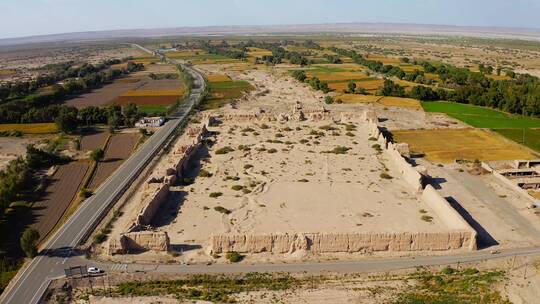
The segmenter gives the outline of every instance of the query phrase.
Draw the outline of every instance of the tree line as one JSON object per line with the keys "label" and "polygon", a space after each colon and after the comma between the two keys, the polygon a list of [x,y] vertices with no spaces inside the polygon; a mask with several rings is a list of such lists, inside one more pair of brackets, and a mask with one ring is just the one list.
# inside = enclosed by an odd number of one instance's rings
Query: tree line
{"label": "tree line", "polygon": [[15,98],[25,96],[41,88],[53,85],[60,81],[61,81],[71,78],[81,78],[93,73],[106,70],[112,65],[121,63],[123,61],[119,59],[109,59],[97,64],[84,63],[81,65],[76,65],[72,61],[54,64],[49,64],[42,67],[38,70],[47,71],[39,75],[34,79],[27,81],[8,82],[0,85],[0,102],[5,101],[10,98]]}
{"label": "tree line", "polygon": [[108,83],[117,78],[135,71],[141,70],[144,65],[131,62],[130,61],[125,69],[108,69],[104,71],[88,72],[83,77],[73,78],[66,81],[62,84],[57,83],[51,86],[50,90],[40,93],[32,94],[22,97],[7,100],[0,105],[0,123],[34,123],[53,122],[61,115],[74,110],[59,104],[61,101],[78,94],[84,93]]}

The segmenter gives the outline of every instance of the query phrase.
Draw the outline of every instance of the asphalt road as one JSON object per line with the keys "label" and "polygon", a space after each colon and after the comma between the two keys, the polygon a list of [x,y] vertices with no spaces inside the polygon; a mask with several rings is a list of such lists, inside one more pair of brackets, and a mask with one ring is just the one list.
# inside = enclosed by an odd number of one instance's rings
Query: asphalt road
{"label": "asphalt road", "polygon": [[52,278],[57,277],[63,273],[63,269],[67,266],[74,247],[91,234],[94,229],[114,204],[148,163],[163,146],[185,118],[196,102],[198,102],[205,85],[202,75],[188,68],[189,73],[193,76],[195,86],[188,99],[173,118],[169,120],[157,131],[125,162],[97,189],[92,197],[86,200],[75,213],[58,231],[47,243],[39,256],[35,258],[25,267],[19,273],[2,295],[0,303],[26,303],[30,304],[37,303],[47,288]]}

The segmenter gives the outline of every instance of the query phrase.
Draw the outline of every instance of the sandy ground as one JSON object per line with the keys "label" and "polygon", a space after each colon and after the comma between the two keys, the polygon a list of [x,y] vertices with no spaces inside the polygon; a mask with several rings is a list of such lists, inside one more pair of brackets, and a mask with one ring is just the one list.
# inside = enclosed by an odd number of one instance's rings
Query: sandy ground
{"label": "sandy ground", "polygon": [[[233,120],[211,129],[215,135],[211,137],[214,144],[208,149],[202,149],[190,175],[195,177],[202,168],[211,173],[213,177],[199,177],[193,185],[175,188],[168,204],[164,206],[154,224],[156,229],[168,232],[174,249],[184,254],[173,259],[185,262],[204,262],[210,258],[207,252],[209,237],[212,233],[231,233],[314,232],[337,231],[342,232],[443,231],[447,229],[439,218],[413,194],[401,179],[392,164],[375,150],[364,125],[358,124],[348,130],[345,125],[332,124],[333,130],[322,130],[329,122],[289,122],[285,124],[267,122],[263,129],[261,122],[240,122]],[[268,114],[289,113],[292,105],[299,101],[307,108],[323,105],[322,96],[308,87],[278,73],[258,70],[241,72],[229,72],[221,65],[198,66],[209,74],[226,73],[234,79],[247,80],[257,88],[247,97],[236,103],[233,110],[230,106],[214,111],[216,113],[232,113],[245,110],[261,109]],[[125,232],[132,223],[141,207],[135,203],[128,203],[124,209],[124,215],[115,223],[112,236]],[[410,109],[405,111],[414,127],[427,127],[430,123],[423,112]],[[144,253],[136,256],[117,256],[121,260],[171,260],[172,256],[165,254]],[[389,126],[402,120],[398,110],[391,107],[378,107],[387,116],[382,120]],[[362,111],[364,105],[325,105],[337,118],[342,111]],[[333,149],[337,146],[352,148],[345,154],[322,153]],[[236,151],[226,154],[216,154],[217,149],[230,146]],[[421,220],[421,211],[434,218],[431,223]],[[223,214],[215,210],[216,206],[226,208],[231,214]],[[394,179],[382,179],[381,173],[388,173]],[[223,193],[217,198],[208,197],[213,192]],[[250,151],[239,149],[239,144],[249,147]],[[241,186],[245,190],[232,190],[234,185]],[[138,197],[136,193],[131,201],[136,202]],[[262,254],[261,259],[273,259]],[[322,132],[324,136],[312,134]]]}
{"label": "sandy ground", "polygon": [[26,153],[26,146],[30,144],[34,144],[38,143],[41,139],[37,138],[27,138],[5,137],[0,137],[0,170],[2,170],[11,160],[15,159],[20,156],[24,156]]}
{"label": "sandy ground", "polygon": [[490,174],[476,176],[469,174],[463,166],[456,164],[451,164],[441,167],[424,160],[419,160],[420,164],[426,167],[432,176],[437,176],[432,181],[440,191],[442,195],[446,197],[479,234],[479,248],[487,247],[500,248],[526,247],[540,244],[540,222],[537,210],[527,208],[526,202],[514,192]]}

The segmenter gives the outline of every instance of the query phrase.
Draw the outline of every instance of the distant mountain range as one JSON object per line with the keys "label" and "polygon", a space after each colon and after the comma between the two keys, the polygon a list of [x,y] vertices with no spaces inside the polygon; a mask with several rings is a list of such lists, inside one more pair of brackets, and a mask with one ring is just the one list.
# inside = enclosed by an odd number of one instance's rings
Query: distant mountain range
{"label": "distant mountain range", "polygon": [[203,36],[226,35],[247,35],[251,34],[258,35],[277,35],[282,34],[287,35],[316,33],[364,34],[374,34],[378,33],[385,34],[412,34],[472,36],[485,37],[514,38],[532,40],[540,40],[540,29],[495,27],[459,26],[412,24],[388,23],[334,23],[329,24],[283,25],[259,25],[184,27],[148,29],[137,29],[83,32],[68,33],[0,39],[0,46],[34,43],[108,40],[126,38],[151,38],[169,36]]}

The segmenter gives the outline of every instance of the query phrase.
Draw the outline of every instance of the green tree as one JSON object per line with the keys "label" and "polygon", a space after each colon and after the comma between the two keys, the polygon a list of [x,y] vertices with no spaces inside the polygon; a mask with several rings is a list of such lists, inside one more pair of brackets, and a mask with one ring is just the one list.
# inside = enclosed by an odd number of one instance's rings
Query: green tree
{"label": "green tree", "polygon": [[39,240],[40,236],[39,232],[34,229],[30,228],[27,228],[23,233],[20,239],[20,245],[23,250],[27,256],[27,257],[32,258],[36,256],[37,254],[37,241]]}
{"label": "green tree", "polygon": [[103,159],[105,155],[103,149],[99,148],[94,150],[93,150],[90,155],[90,157],[92,160],[97,162]]}
{"label": "green tree", "polygon": [[347,85],[348,89],[348,92],[351,93],[355,93],[356,88],[356,84],[353,80],[349,80]]}
{"label": "green tree", "polygon": [[77,114],[77,110],[76,108],[68,107],[61,107],[57,117],[56,116],[55,122],[59,130],[60,130],[65,133],[70,133],[74,132],[77,128],[78,123]]}

